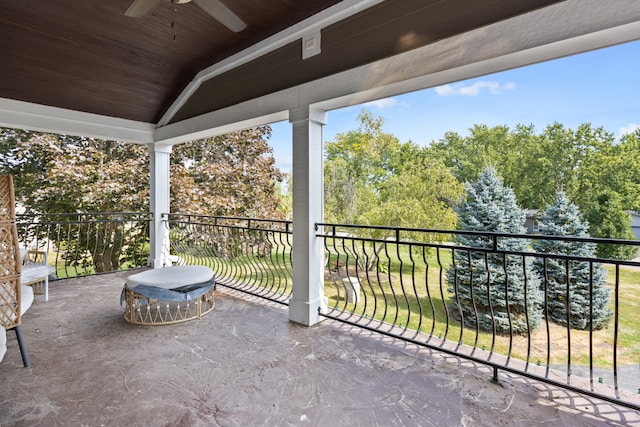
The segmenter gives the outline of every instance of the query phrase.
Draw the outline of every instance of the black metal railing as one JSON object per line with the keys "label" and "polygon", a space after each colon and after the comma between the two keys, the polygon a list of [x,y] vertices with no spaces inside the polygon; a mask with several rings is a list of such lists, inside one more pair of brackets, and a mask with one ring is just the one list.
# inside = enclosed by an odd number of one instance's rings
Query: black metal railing
{"label": "black metal railing", "polygon": [[177,264],[207,265],[214,271],[216,283],[287,305],[292,291],[291,234],[291,221],[198,215],[164,214],[163,218],[169,230],[169,237],[173,262]]}
{"label": "black metal railing", "polygon": [[[324,316],[491,366],[496,380],[500,370],[518,374],[640,410],[640,324],[637,320],[640,297],[640,263],[575,255],[577,248],[593,249],[595,245],[630,245],[640,249],[640,242],[606,239],[591,239],[547,236],[330,224],[318,224],[318,237],[324,240],[326,252],[325,293],[330,309]],[[574,249],[564,253],[548,253],[533,250],[551,243]],[[474,245],[461,245],[461,239]]]}
{"label": "black metal railing", "polygon": [[63,279],[144,267],[148,265],[149,253],[149,225],[152,219],[152,213],[117,212],[115,213],[72,213],[39,215],[25,214],[15,216],[20,245],[26,249],[35,249],[47,254],[49,264],[55,268],[54,278]]}
{"label": "black metal railing", "polygon": [[[640,322],[636,321],[640,298],[640,262],[596,258],[590,251],[569,250],[598,245],[629,245],[640,249],[640,241],[598,239],[333,224],[317,224],[317,237],[325,243],[325,293],[329,309],[323,316],[490,366],[497,381],[500,370],[521,375],[635,409],[640,409]],[[218,284],[287,305],[292,289],[292,221],[195,215],[165,214],[162,219],[168,229],[172,261],[176,264],[206,265],[213,269]],[[149,255],[149,226],[152,216],[147,213],[101,213],[17,217],[20,242],[26,248],[46,250],[59,279],[146,266]],[[540,250],[540,243],[558,243],[561,250],[554,252]]]}

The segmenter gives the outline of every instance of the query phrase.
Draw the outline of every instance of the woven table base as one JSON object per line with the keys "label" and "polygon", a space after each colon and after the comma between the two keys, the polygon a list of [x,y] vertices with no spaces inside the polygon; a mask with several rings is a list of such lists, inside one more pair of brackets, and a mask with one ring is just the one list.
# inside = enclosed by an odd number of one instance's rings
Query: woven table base
{"label": "woven table base", "polygon": [[139,325],[163,325],[179,323],[199,318],[213,310],[215,304],[214,297],[214,286],[203,295],[191,301],[174,302],[152,299],[138,293],[125,286],[124,289],[124,298],[125,308],[124,317],[127,322]]}

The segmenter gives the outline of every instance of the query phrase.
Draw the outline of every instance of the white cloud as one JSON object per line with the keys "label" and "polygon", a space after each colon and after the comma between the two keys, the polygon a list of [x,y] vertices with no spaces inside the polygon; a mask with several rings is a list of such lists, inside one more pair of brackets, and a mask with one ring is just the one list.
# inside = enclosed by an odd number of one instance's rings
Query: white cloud
{"label": "white cloud", "polygon": [[385,99],[381,99],[365,103],[363,105],[367,106],[371,106],[375,107],[379,109],[384,109],[391,108],[397,105],[398,101],[394,98],[383,98]]}
{"label": "white cloud", "polygon": [[640,129],[640,124],[631,123],[626,126],[619,129],[619,135],[622,136],[633,133],[634,132],[638,129]]}
{"label": "white cloud", "polygon": [[435,87],[435,89],[436,93],[441,96],[445,96],[452,95],[454,92],[454,87],[448,84],[446,85]]}
{"label": "white cloud", "polygon": [[453,85],[449,84],[436,87],[435,90],[438,95],[443,96],[457,95],[464,96],[477,96],[484,88],[492,94],[498,94],[508,90],[513,90],[516,88],[516,84],[512,82],[507,82],[503,84],[498,82],[484,81],[479,81],[469,85],[465,86],[461,84],[457,85]]}
{"label": "white cloud", "polygon": [[276,159],[275,167],[286,173],[290,172],[292,169],[293,164],[291,155],[279,155],[281,156],[276,156],[275,155]]}

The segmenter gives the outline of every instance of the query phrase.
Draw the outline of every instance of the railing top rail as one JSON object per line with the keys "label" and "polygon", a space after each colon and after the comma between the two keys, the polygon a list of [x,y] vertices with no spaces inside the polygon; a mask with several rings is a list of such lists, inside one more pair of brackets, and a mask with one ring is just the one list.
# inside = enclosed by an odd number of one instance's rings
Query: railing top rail
{"label": "railing top rail", "polygon": [[624,266],[640,267],[640,262],[625,260],[618,260],[606,258],[599,258],[592,256],[585,256],[571,255],[530,251],[520,251],[497,249],[490,247],[475,247],[463,245],[447,243],[434,243],[410,241],[400,241],[341,235],[316,234],[316,237],[337,238],[345,238],[353,241],[382,243],[389,244],[401,244],[415,247],[436,248],[460,251],[467,251],[485,254],[491,254],[510,255],[524,257],[528,257],[547,258],[557,260],[563,260],[579,262],[589,262],[609,264],[614,264]]}
{"label": "railing top rail", "polygon": [[107,223],[127,221],[150,221],[154,218],[152,213],[119,212],[117,213],[98,213],[50,214],[22,214],[16,216],[16,224],[20,225],[25,224],[54,225],[70,225],[96,223]]}
{"label": "railing top rail", "polygon": [[239,225],[225,224],[217,224],[201,222],[196,222],[178,221],[177,224],[186,224],[200,226],[218,227],[219,228],[238,230],[250,231],[271,232],[287,234],[292,234],[290,227],[285,229],[267,228],[251,227]]}
{"label": "railing top rail", "polygon": [[238,217],[232,216],[217,216],[198,214],[170,213],[163,213],[161,218],[170,220],[182,217],[191,218],[204,218],[214,220],[229,220],[238,221],[261,222],[266,222],[287,224],[291,224],[293,222],[290,220],[263,218]]}
{"label": "railing top rail", "polygon": [[[395,236],[400,232],[409,232],[414,233],[418,232],[428,234],[451,234],[481,236],[495,238],[525,239],[532,240],[551,240],[590,243],[600,243],[621,245],[640,246],[640,240],[631,240],[604,238],[565,236],[561,236],[537,234],[517,234],[502,232],[494,232],[463,230],[451,230],[384,226],[347,224],[327,223],[315,223],[316,229],[320,227],[330,227],[336,229],[360,229],[383,230],[393,231]],[[317,234],[318,237],[333,237],[333,234]],[[397,242],[414,243],[416,242],[399,240]]]}
{"label": "railing top rail", "polygon": [[142,215],[153,216],[153,212],[129,212],[131,211],[119,212],[116,211],[112,212],[92,212],[54,213],[30,213],[16,214],[16,217],[31,217],[35,216],[39,217],[50,216],[98,216],[121,215]]}

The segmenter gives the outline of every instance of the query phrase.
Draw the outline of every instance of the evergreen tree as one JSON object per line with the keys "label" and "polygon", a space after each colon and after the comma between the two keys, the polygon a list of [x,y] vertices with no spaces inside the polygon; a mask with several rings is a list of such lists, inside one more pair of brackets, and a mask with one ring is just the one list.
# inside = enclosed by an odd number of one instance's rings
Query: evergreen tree
{"label": "evergreen tree", "polygon": [[[542,316],[541,307],[542,298],[539,279],[528,260],[522,256],[465,249],[455,249],[452,266],[447,270],[448,289],[455,295],[449,304],[454,315],[461,317],[466,325],[490,331],[524,334],[538,327]],[[514,192],[503,185],[494,168],[487,168],[481,172],[478,181],[466,185],[466,199],[457,209],[460,229],[484,232],[524,233],[525,212],[517,206]],[[494,239],[484,236],[458,234],[454,239],[458,245],[475,248],[492,248]],[[498,251],[525,251],[528,245],[523,239],[499,238],[497,247]]]}
{"label": "evergreen tree", "polygon": [[[606,326],[612,314],[608,307],[610,296],[610,292],[606,284],[606,272],[601,264],[595,263],[571,261],[555,258],[536,258],[533,265],[542,279],[543,291],[546,295],[546,315],[549,320],[564,326],[568,324],[575,329],[600,329]],[[543,235],[588,237],[589,222],[581,220],[578,207],[570,202],[564,192],[559,192],[554,203],[550,205],[540,219],[540,231]],[[570,242],[559,240],[535,240],[531,246],[538,252],[584,257],[595,257],[596,244],[580,242]],[[567,314],[567,304],[571,308]],[[593,315],[593,322],[589,321]]]}

